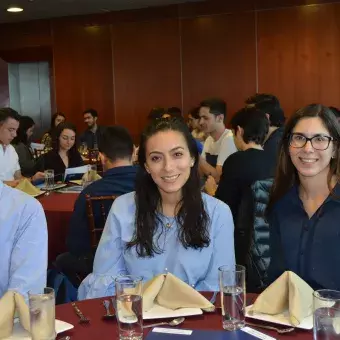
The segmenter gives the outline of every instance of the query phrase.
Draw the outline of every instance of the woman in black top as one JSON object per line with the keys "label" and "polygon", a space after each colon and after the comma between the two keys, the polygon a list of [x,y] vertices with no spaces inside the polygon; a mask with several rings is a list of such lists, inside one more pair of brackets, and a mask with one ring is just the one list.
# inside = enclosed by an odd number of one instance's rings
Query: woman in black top
{"label": "woman in black top", "polygon": [[36,162],[34,158],[32,150],[30,147],[30,140],[33,134],[35,125],[34,121],[31,117],[27,116],[22,116],[20,119],[20,124],[17,133],[17,135],[12,142],[12,146],[13,145],[18,155],[21,174],[25,177],[30,177],[34,180],[45,178],[43,173],[37,173],[36,168]]}
{"label": "woman in black top", "polygon": [[58,180],[62,180],[65,172],[65,168],[70,168],[77,167],[83,165],[83,161],[80,154],[77,149],[76,136],[76,129],[74,125],[70,123],[66,122],[58,125],[56,128],[55,134],[52,145],[53,149],[46,154],[42,157],[39,166],[40,170],[54,169],[55,179]]}

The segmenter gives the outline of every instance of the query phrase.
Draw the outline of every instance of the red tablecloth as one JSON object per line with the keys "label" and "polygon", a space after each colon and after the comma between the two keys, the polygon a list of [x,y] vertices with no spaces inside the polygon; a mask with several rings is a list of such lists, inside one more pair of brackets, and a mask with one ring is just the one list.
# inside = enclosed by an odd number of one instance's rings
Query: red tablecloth
{"label": "red tablecloth", "polygon": [[[71,304],[58,305],[56,308],[56,318],[65,321],[74,325],[74,329],[70,331],[60,334],[58,338],[68,335],[71,336],[71,340],[79,340],[96,339],[107,340],[118,339],[118,331],[117,322],[115,319],[106,321],[100,317],[106,313],[102,304],[102,299],[94,299],[77,302],[77,304],[84,315],[90,319],[90,323],[86,325],[78,323],[78,318],[73,310]],[[203,315],[187,317],[184,322],[184,323],[176,328],[211,330],[222,330],[221,310],[217,308],[215,313],[204,313]],[[258,330],[271,336],[277,339],[284,339],[288,340],[292,339],[307,340],[311,340],[313,336],[311,331],[296,330],[296,331],[281,336],[274,331],[259,329]],[[248,293],[248,299],[249,304],[254,300],[255,296]],[[147,325],[156,322],[155,320],[148,320],[143,324]],[[207,298],[211,297],[212,293],[203,293]],[[145,335],[151,330],[149,329],[145,330]],[[248,320],[252,322],[254,320]]]}
{"label": "red tablecloth", "polygon": [[49,263],[53,262],[58,255],[66,251],[66,238],[69,226],[69,222],[73,211],[74,204],[79,194],[67,193],[52,193],[51,195],[45,196],[40,197],[39,200],[42,205],[46,215],[48,230],[48,259]]}

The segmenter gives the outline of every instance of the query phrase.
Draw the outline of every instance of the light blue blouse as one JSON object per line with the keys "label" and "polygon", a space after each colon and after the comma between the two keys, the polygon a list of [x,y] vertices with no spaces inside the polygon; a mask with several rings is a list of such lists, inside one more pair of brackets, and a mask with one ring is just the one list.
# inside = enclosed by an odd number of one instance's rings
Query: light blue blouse
{"label": "light blue blouse", "polygon": [[27,299],[27,291],[38,292],[46,286],[47,262],[47,228],[45,215],[41,205],[37,200],[18,190],[9,187],[0,181],[0,298],[9,290],[14,290],[20,293]]}
{"label": "light blue blouse", "polygon": [[[197,250],[191,248],[185,249],[178,238],[178,227],[174,218],[170,221],[168,217],[159,214],[162,223],[158,222],[158,229],[153,240],[158,243],[163,252],[152,257],[139,258],[134,248],[126,251],[126,244],[132,239],[135,228],[135,193],[131,192],[116,199],[110,211],[95,257],[93,273],[87,276],[80,286],[78,292],[79,300],[115,295],[114,280],[118,275],[125,274],[140,276],[146,281],[160,274],[170,272],[199,291],[218,291],[218,268],[224,264],[232,268],[235,264],[234,241],[234,228],[233,219],[229,208],[225,203],[202,193],[206,210],[210,218],[210,237],[211,241],[208,247]],[[163,226],[167,223],[173,223],[170,229]]]}

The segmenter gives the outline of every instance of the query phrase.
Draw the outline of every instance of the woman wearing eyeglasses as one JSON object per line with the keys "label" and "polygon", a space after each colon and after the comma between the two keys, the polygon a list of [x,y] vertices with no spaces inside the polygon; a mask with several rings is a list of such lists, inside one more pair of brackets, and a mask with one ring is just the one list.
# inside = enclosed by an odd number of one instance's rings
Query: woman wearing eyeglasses
{"label": "woman wearing eyeglasses", "polygon": [[340,290],[340,188],[339,179],[340,171],[339,154],[340,126],[331,110],[325,106],[314,104],[298,110],[287,123],[284,133],[280,151],[278,167],[267,210],[270,227],[270,238],[271,260],[268,276],[271,283],[287,269],[294,272],[316,289],[324,288]]}

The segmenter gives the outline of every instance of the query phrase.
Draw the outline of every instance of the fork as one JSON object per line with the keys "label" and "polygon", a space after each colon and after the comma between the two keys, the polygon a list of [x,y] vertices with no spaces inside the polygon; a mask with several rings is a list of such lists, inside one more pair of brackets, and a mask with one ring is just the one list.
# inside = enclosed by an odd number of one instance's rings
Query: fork
{"label": "fork", "polygon": [[283,334],[292,332],[296,329],[294,327],[282,328],[277,328],[272,326],[260,324],[246,322],[246,325],[249,326],[257,328],[267,329],[276,331],[279,334]]}
{"label": "fork", "polygon": [[71,304],[75,312],[80,319],[79,322],[81,324],[87,324],[91,321],[86,317],[85,317],[83,313],[80,310],[77,305],[73,302]]}

